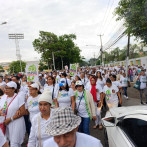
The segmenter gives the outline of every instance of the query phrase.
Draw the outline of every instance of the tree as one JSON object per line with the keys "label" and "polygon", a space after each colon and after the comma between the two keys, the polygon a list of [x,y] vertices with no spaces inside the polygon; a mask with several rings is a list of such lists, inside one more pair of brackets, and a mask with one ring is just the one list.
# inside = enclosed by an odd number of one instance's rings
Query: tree
{"label": "tree", "polygon": [[21,66],[20,65],[20,61],[14,61],[10,63],[9,66],[9,72],[12,73],[17,73],[21,72],[21,67],[22,65],[22,72],[25,72],[26,62],[22,61],[21,62]]}
{"label": "tree", "polygon": [[62,63],[69,66],[70,63],[77,63],[81,61],[80,51],[79,47],[75,45],[74,40],[76,39],[76,35],[74,34],[66,34],[59,36],[55,35],[54,33],[48,32],[40,31],[39,38],[34,40],[33,43],[33,45],[35,49],[38,53],[41,53],[41,57],[44,62],[48,63],[48,67],[53,64],[52,63],[53,56],[52,58],[52,53],[54,53],[54,57],[55,61],[56,69],[61,69],[62,67]]}
{"label": "tree", "polygon": [[3,66],[1,65],[0,64],[0,69],[4,70],[3,69]]}
{"label": "tree", "polygon": [[118,15],[117,20],[122,20],[122,18],[125,22],[124,24],[127,29],[126,33],[128,34],[128,32],[134,36],[138,39],[140,38],[143,42],[147,44],[147,4],[146,0],[120,0],[118,7],[115,10],[115,14]]}

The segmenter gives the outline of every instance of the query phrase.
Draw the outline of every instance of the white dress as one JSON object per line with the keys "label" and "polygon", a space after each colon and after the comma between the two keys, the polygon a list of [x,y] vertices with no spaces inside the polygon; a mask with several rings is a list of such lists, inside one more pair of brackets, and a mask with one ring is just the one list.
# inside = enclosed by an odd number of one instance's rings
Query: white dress
{"label": "white dress", "polygon": [[[22,144],[24,140],[26,128],[25,129],[25,124],[24,117],[21,117],[9,123],[6,128],[6,135],[10,141],[11,142],[15,143]],[[23,104],[24,106],[24,98],[19,97],[23,95],[17,95],[17,97],[15,93],[13,97],[8,97],[7,99],[7,95],[4,95],[1,99],[1,108],[3,108],[6,101],[7,101],[7,104],[9,104],[13,98],[15,96],[16,96],[12,102],[9,106],[7,113],[6,119],[9,118],[13,117],[15,114],[18,109],[19,111],[19,109]]]}

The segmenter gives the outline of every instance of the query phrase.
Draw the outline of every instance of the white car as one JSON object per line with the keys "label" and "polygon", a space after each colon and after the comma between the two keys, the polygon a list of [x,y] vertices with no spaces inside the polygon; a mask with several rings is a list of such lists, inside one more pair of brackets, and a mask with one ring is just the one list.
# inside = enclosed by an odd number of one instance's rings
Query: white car
{"label": "white car", "polygon": [[105,129],[104,129],[105,147],[147,147],[147,105],[143,105],[145,106],[133,106],[123,107],[113,108],[108,111],[106,115],[102,120],[103,125]]}

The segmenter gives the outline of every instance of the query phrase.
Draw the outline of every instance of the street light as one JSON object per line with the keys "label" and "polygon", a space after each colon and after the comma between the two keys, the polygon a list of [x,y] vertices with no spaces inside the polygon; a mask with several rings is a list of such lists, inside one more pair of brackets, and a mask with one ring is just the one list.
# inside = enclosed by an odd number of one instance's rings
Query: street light
{"label": "street light", "polygon": [[8,24],[7,23],[7,22],[2,22],[0,25]]}

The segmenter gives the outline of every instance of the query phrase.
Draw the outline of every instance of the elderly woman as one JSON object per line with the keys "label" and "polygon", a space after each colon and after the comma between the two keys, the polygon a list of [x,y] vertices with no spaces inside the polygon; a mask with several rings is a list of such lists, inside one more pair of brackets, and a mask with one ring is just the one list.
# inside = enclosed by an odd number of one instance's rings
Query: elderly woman
{"label": "elderly woman", "polygon": [[81,132],[89,135],[90,134],[89,129],[90,118],[91,119],[96,120],[96,116],[95,107],[92,94],[91,95],[90,91],[86,91],[84,90],[84,86],[82,82],[81,81],[77,81],[76,83],[76,87],[77,91],[75,95],[76,99],[76,110],[77,114],[81,117],[82,120],[80,125],[79,128],[79,132]]}
{"label": "elderly woman", "polygon": [[[7,83],[5,89],[5,95],[1,98],[0,105],[1,115],[5,116],[2,118],[1,116],[1,121],[0,119],[1,123],[3,118],[4,123],[6,127],[6,136],[9,140],[10,142],[10,146],[13,147],[21,147],[22,142],[23,144],[25,133],[25,125],[24,118],[22,117],[25,113],[25,103],[23,98],[22,98],[16,93],[15,92],[17,89],[17,84],[15,82],[11,81],[12,82]],[[17,115],[16,113],[19,109],[20,115]],[[4,129],[3,132],[5,131]]]}
{"label": "elderly woman", "polygon": [[34,116],[33,121],[32,119],[32,123],[31,132],[29,138],[28,147],[42,147],[43,144],[45,140],[49,138],[49,136],[45,133],[45,129],[48,124],[50,121],[51,110],[52,98],[52,94],[47,88],[38,99],[39,107],[40,112]]}

